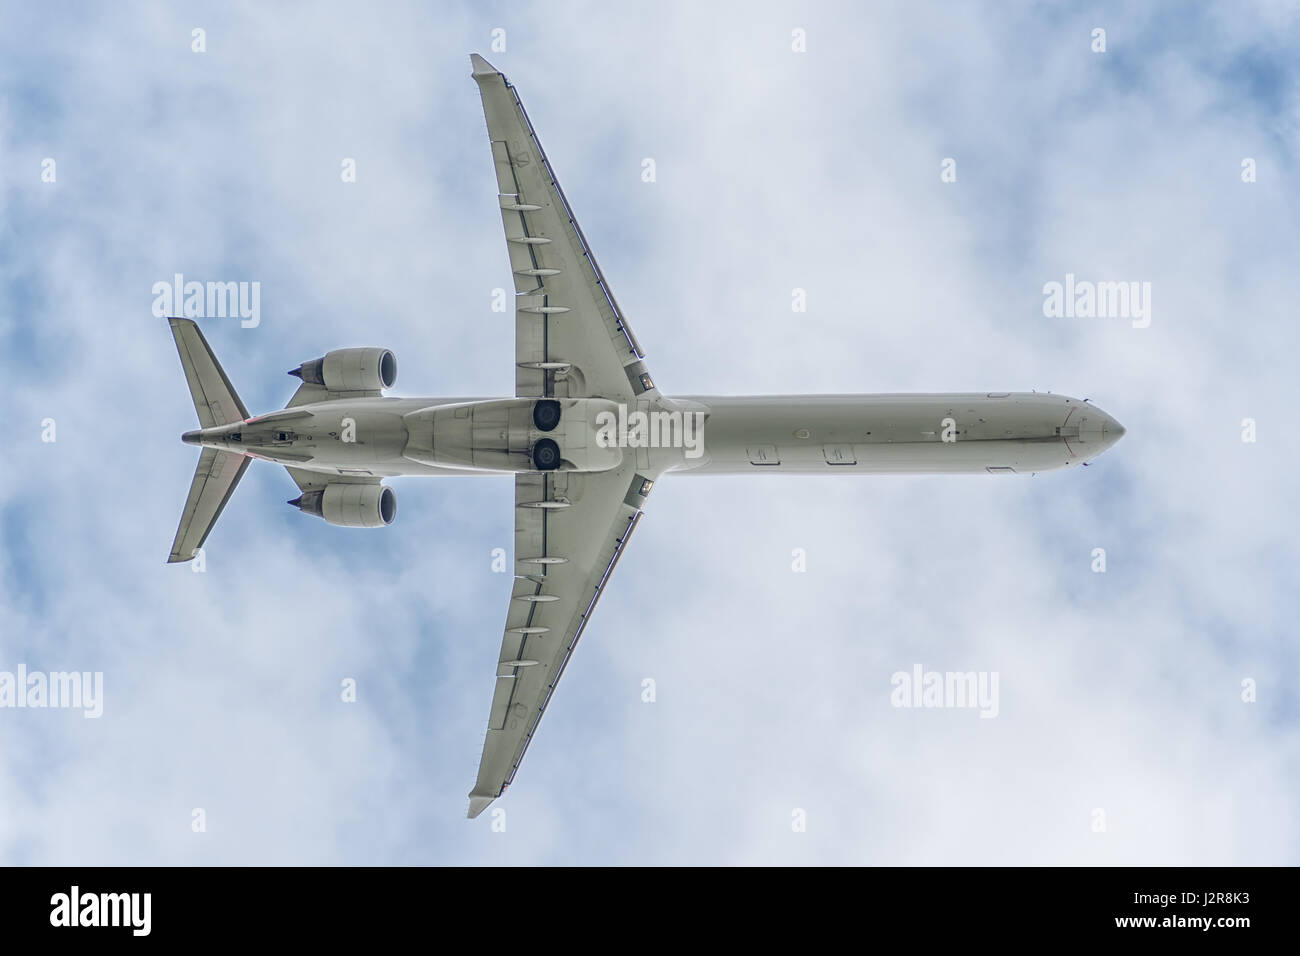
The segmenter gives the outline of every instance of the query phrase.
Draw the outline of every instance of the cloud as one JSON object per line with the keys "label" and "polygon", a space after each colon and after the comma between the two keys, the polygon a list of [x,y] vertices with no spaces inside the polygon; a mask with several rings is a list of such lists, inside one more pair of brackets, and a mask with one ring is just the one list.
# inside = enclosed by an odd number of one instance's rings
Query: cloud
{"label": "cloud", "polygon": [[[409,5],[366,16],[340,5],[292,21],[251,5],[47,15],[6,8],[0,38],[0,370],[9,398],[0,425],[0,666],[105,671],[106,714],[0,711],[0,858],[16,863],[1296,863],[1296,539],[1290,499],[1297,444],[1287,422],[1297,281],[1295,20],[1265,4],[1251,16],[1188,13],[1180,8],[1065,10],[664,5],[628,11],[587,4],[532,13]],[[510,322],[490,310],[492,289],[509,284],[480,107],[464,55],[506,29],[507,52],[488,55],[516,84],[661,386],[669,395],[1044,388],[1094,400],[1128,426],[1128,437],[1089,470],[1019,479],[668,479],[660,484],[508,797],[505,835],[462,819],[481,744],[508,583],[490,571],[491,548],[511,545],[509,481],[398,482],[400,518],[384,533],[329,528],[283,505],[294,489],[280,469],[253,467],[211,537],[205,574],[163,564],[194,462],[178,435],[194,423],[169,334],[150,313],[152,283],[173,276],[262,282],[262,326],[210,322],[207,335],[249,408],[274,409],[293,391],[284,370],[336,346],[381,345],[398,353],[401,394],[492,396],[511,392]],[[1044,318],[1041,287],[1066,275],[1153,282],[1153,324]],[[1000,672],[1001,715],[890,708],[890,674],[912,667]],[[1241,158],[1258,160],[1258,182],[1240,182]],[[357,679],[358,703],[340,703],[340,681]],[[792,28],[807,30],[808,53],[790,52]],[[43,157],[57,159],[57,183],[39,181]],[[1096,25],[1108,30],[1106,54],[1088,49]],[[939,182],[944,157],[957,159],[957,183]],[[345,157],[357,159],[357,184],[339,182]],[[807,290],[808,313],[790,312],[792,289]],[[208,52],[190,52],[190,30],[202,25]],[[1089,570],[1094,547],[1107,549],[1107,573]],[[791,572],[791,549],[806,549],[808,572]],[[1258,681],[1258,703],[1240,702],[1245,678]],[[1258,421],[1259,441],[1240,442],[1246,417]],[[207,811],[207,833],[191,832],[193,808]],[[57,421],[57,442],[40,441],[42,419]],[[807,833],[790,831],[794,809],[807,810]],[[656,680],[657,702],[641,703],[643,679]]]}

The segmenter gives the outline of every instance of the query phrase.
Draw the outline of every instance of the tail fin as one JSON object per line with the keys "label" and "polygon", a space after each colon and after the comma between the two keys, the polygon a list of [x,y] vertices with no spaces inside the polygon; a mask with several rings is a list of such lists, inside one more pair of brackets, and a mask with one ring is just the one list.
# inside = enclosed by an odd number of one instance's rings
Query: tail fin
{"label": "tail fin", "polygon": [[[221,449],[205,448],[200,457],[168,560],[172,563],[190,561],[201,547],[251,461],[248,457]],[[195,322],[181,318],[169,318],[170,324],[201,426],[207,428],[249,419],[249,414],[240,400]]]}
{"label": "tail fin", "polygon": [[182,318],[169,318],[170,324],[201,426],[206,428],[249,419],[248,411],[238,397],[195,321]]}
{"label": "tail fin", "polygon": [[251,461],[249,457],[219,449],[205,448],[201,455],[167,563],[187,562],[193,558],[197,549],[201,547]]}

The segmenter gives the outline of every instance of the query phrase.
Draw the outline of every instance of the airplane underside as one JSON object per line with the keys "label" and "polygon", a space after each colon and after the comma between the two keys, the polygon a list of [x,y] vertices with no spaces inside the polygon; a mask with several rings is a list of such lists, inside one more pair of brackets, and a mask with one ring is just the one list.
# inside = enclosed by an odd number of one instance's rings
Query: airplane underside
{"label": "airplane underside", "polygon": [[[1088,462],[1123,436],[1124,428],[1091,403],[1045,393],[976,393],[964,394],[820,395],[665,399],[634,410],[603,399],[541,400],[557,408],[545,431],[536,422],[537,399],[364,399],[309,405],[187,435],[187,441],[325,475],[374,478],[420,475],[520,474],[549,471],[606,472],[628,461],[652,480],[669,473],[686,475],[1005,474],[1046,472]],[[554,445],[554,459],[538,461],[537,447],[543,440]]]}
{"label": "airplane underside", "polygon": [[337,527],[380,528],[394,522],[397,496],[383,479],[400,476],[511,475],[515,484],[513,581],[491,686],[487,731],[468,813],[475,818],[510,785],[599,597],[604,593],[655,482],[666,475],[1024,474],[1085,465],[1125,434],[1120,424],[1089,402],[1047,393],[894,394],[668,398],[658,390],[647,368],[644,355],[598,264],[513,85],[483,58],[472,55],[472,73],[481,93],[515,298],[515,397],[497,398],[384,398],[396,380],[396,357],[384,348],[342,348],[303,363],[289,373],[302,381],[285,409],[254,417],[248,413],[193,320],[169,319],[201,428],[182,437],[202,450],[168,561],[189,562],[201,547],[253,458],[284,465],[301,493],[288,503]]}

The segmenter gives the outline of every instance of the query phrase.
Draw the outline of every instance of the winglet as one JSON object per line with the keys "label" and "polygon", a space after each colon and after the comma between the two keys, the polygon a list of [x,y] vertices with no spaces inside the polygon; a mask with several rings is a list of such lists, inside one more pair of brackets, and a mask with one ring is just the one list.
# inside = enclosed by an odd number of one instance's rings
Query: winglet
{"label": "winglet", "polygon": [[470,56],[472,68],[472,74],[475,78],[499,75],[499,71],[481,56],[472,52]]}
{"label": "winglet", "polygon": [[468,813],[467,815],[469,819],[474,819],[479,815],[495,800],[495,796],[489,796],[471,792]]}

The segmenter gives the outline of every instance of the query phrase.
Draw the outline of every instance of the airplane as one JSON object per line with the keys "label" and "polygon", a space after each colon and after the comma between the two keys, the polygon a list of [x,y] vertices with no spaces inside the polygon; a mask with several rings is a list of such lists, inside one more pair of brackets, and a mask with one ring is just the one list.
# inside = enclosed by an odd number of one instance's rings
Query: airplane
{"label": "airplane", "polygon": [[201,426],[181,438],[203,448],[168,561],[190,561],[209,533],[253,458],[283,464],[302,494],[288,503],[339,527],[377,528],[394,522],[397,496],[383,481],[392,476],[513,475],[515,491],[514,577],[495,670],[485,743],[467,814],[475,819],[511,785],[566,666],[640,519],[651,488],[663,477],[725,475],[1033,474],[1087,464],[1125,435],[1121,424],[1088,401],[1039,392],[669,397],[660,391],[529,120],[514,84],[476,53],[470,59],[484,109],[515,296],[515,397],[501,398],[396,398],[382,395],[396,384],[396,356],[384,348],[342,348],[292,369],[301,384],[284,409],[250,417],[194,320],[168,319]]}

